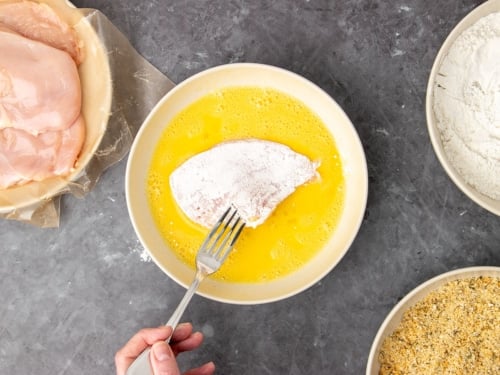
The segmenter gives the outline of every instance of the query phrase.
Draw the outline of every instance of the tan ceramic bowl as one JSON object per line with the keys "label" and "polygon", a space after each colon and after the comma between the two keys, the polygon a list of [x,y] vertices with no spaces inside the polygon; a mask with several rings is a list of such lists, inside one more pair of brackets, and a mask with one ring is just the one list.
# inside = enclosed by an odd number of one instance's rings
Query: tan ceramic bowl
{"label": "tan ceramic bowl", "polygon": [[337,229],[324,248],[307,264],[295,273],[277,280],[265,283],[231,283],[208,279],[200,285],[199,294],[217,301],[241,304],[254,304],[279,300],[296,294],[317,282],[333,268],[347,251],[356,235],[364,214],[367,196],[367,171],[364,153],[356,131],[348,118],[335,101],[315,85],[300,76],[279,68],[257,64],[242,63],[221,66],[204,71],[184,81],[168,93],[156,106],[144,122],[133,144],[128,161],[126,176],[126,189],[127,203],[132,223],[142,244],[159,267],[176,282],[185,287],[190,284],[194,276],[194,270],[179,260],[166,244],[157,228],[150,211],[146,193],[146,178],[155,145],[165,127],[178,112],[194,101],[214,90],[230,86],[257,86],[274,88],[295,97],[304,103],[322,119],[334,137],[342,159],[346,188],[345,204]]}
{"label": "tan ceramic bowl", "polygon": [[461,175],[457,172],[448,159],[443,147],[433,107],[436,84],[436,76],[444,58],[457,37],[469,27],[483,17],[495,12],[500,12],[500,0],[490,0],[477,7],[458,23],[448,36],[439,51],[432,68],[428,82],[426,98],[426,110],[427,124],[430,137],[434,150],[440,162],[448,175],[461,191],[480,206],[493,213],[500,216],[500,201],[491,198],[477,191],[474,187],[467,183]]}
{"label": "tan ceramic bowl", "polygon": [[72,173],[64,178],[52,178],[39,182],[33,182],[4,190],[0,190],[0,213],[4,213],[30,206],[58,194],[67,186],[69,182],[78,178],[82,171],[91,159],[99,145],[106,128],[110,112],[112,93],[111,78],[107,54],[96,33],[91,25],[71,3],[61,0],[44,0],[43,2],[51,6],[68,24],[73,25],[84,45],[84,60],[79,68],[82,90],[82,110],[86,123],[86,138],[80,155]]}
{"label": "tan ceramic bowl", "polygon": [[402,299],[391,311],[382,324],[378,331],[371,348],[367,364],[366,375],[379,375],[380,364],[378,360],[378,354],[385,338],[391,334],[399,325],[405,312],[412,306],[427,296],[431,292],[437,289],[448,282],[455,280],[472,277],[483,276],[487,276],[500,277],[500,267],[491,267],[486,266],[482,267],[471,267],[454,270],[437,276],[425,282],[413,290]]}

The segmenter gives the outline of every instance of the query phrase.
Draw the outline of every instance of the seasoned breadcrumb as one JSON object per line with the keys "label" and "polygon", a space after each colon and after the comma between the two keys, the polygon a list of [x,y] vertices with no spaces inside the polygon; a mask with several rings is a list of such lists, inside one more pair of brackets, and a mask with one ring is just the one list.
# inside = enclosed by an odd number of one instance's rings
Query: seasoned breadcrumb
{"label": "seasoned breadcrumb", "polygon": [[432,292],[405,312],[401,322],[395,331],[384,340],[379,355],[380,375],[419,374],[473,374],[477,375],[488,374],[500,374],[500,278],[482,276],[462,279],[449,282]]}

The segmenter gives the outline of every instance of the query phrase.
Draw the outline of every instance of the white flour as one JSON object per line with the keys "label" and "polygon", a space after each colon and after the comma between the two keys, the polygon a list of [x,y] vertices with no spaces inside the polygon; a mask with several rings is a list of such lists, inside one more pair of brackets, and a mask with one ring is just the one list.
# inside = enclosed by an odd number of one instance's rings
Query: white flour
{"label": "white flour", "polygon": [[484,17],[462,33],[455,41],[442,62],[435,83],[434,110],[444,149],[450,162],[467,183],[473,186],[478,192],[500,201],[500,12]]}
{"label": "white flour", "polygon": [[143,248],[139,241],[140,240],[136,240],[135,246],[131,247],[131,251],[134,253],[139,254],[140,258],[142,262],[150,262],[153,260],[152,259],[147,250]]}

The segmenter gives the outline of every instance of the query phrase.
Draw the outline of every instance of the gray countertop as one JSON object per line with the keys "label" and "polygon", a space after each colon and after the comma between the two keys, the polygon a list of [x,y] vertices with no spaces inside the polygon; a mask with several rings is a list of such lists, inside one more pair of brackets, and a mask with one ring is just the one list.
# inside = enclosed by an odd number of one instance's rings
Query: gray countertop
{"label": "gray countertop", "polygon": [[[438,162],[430,142],[425,121],[425,92],[429,72],[440,45],[456,23],[481,2],[469,0],[395,1],[370,0],[336,1],[310,0],[229,1],[139,0],[109,1],[83,0],[74,2],[77,6],[99,9],[122,31],[141,54],[176,83],[208,67],[231,62],[259,62],[283,67],[306,77],[324,89],[340,104],[355,125],[365,150],[369,174],[369,193],[366,214],[357,238],[338,266],[317,284],[298,295],[279,302],[254,306],[225,305],[196,295],[183,316],[207,337],[200,350],[180,356],[183,368],[214,360],[220,374],[363,374],[371,343],[386,314],[407,292],[431,277],[453,269],[476,265],[500,265],[500,219],[475,204],[454,185]],[[84,200],[68,196],[62,198],[60,228],[42,229],[12,221],[0,220],[0,318],[0,374],[114,374],[113,355],[139,328],[164,324],[185,290],[167,277],[154,263],[143,260],[143,250],[128,219],[124,189],[125,159],[105,172],[93,191]]]}

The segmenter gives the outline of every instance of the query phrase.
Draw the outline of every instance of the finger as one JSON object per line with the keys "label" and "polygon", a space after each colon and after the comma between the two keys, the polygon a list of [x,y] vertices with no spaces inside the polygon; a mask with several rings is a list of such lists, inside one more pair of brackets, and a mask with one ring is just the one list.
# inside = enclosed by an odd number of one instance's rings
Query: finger
{"label": "finger", "polygon": [[189,337],[182,341],[178,342],[172,344],[172,349],[176,355],[183,352],[193,350],[199,347],[202,343],[204,338],[202,333],[200,332],[196,332],[192,334]]}
{"label": "finger", "polygon": [[122,375],[138,355],[148,347],[157,341],[166,340],[171,333],[171,327],[162,326],[157,328],[145,328],[136,333],[115,355],[115,363],[117,370],[117,375]]}
{"label": "finger", "polygon": [[193,327],[191,323],[182,323],[178,325],[177,326],[172,335],[171,341],[175,342],[184,340],[189,337],[192,333],[193,329]]}
{"label": "finger", "polygon": [[183,375],[211,375],[215,373],[215,366],[213,362],[209,362],[197,368],[186,371]]}
{"label": "finger", "polygon": [[180,375],[180,371],[177,364],[174,354],[171,349],[169,345],[163,341],[153,344],[150,355],[150,360],[154,375]]}
{"label": "finger", "polygon": [[161,326],[163,327],[151,328],[146,328],[139,331],[126,343],[124,347],[119,350],[120,355],[124,357],[137,357],[144,349],[158,341],[162,340],[166,340],[171,333],[172,329],[169,327]]}
{"label": "finger", "polygon": [[116,371],[116,375],[125,375],[126,371],[132,362],[133,360],[128,361],[127,358],[123,358],[118,356],[118,352],[115,356],[115,363]]}

